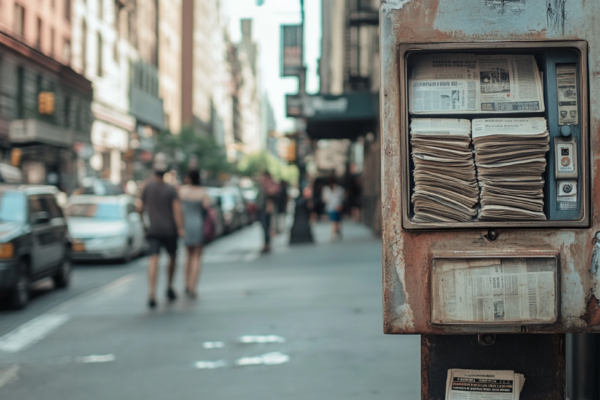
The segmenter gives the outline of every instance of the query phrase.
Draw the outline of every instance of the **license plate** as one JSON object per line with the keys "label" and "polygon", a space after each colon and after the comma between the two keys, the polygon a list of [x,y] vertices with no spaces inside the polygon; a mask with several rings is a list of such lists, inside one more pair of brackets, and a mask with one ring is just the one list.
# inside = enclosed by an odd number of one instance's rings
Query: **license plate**
{"label": "license plate", "polygon": [[72,251],[77,252],[83,252],[85,251],[85,247],[84,243],[73,243],[72,247]]}

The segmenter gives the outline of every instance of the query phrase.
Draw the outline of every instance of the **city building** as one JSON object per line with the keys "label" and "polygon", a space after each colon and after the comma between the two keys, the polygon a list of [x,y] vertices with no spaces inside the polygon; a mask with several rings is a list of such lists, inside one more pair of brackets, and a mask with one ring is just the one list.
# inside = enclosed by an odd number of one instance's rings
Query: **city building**
{"label": "city building", "polygon": [[152,172],[151,154],[153,157],[154,141],[157,134],[166,128],[163,101],[160,95],[159,54],[159,4],[157,0],[136,1],[133,16],[135,23],[134,33],[130,38],[129,42],[132,49],[130,56],[129,93],[130,113],[136,120],[135,132],[131,134],[131,147],[124,157],[126,172],[122,178],[139,180],[147,178]]}
{"label": "city building", "polygon": [[176,134],[181,130],[182,122],[182,47],[182,0],[159,0],[159,41],[158,45],[159,93],[164,102],[165,124],[165,128],[171,132]]}
{"label": "city building", "polygon": [[347,157],[344,161],[347,165],[345,174],[348,179],[360,172],[362,214],[363,222],[370,226],[377,232],[381,232],[381,200],[379,116],[378,105],[380,76],[379,71],[379,44],[378,40],[379,10],[380,0],[329,0],[322,2],[322,53],[319,61],[320,91],[317,96],[311,96],[305,104],[305,112],[310,112],[307,121],[307,132],[312,139],[349,139],[352,143],[348,148]]}
{"label": "city building", "polygon": [[[148,173],[148,165],[151,161],[152,139],[156,132],[164,128],[164,115],[159,92],[158,65],[158,8],[156,1],[113,0],[73,0],[72,34],[72,66],[92,81],[94,88],[92,138],[93,150],[90,163],[100,177],[116,183],[122,183],[130,179],[143,179]],[[146,144],[150,153],[146,165],[137,162],[138,150],[130,147],[131,141],[135,144]]]}
{"label": "city building", "polygon": [[90,149],[90,132],[92,121],[91,105],[93,92],[91,82],[69,67],[72,47],[71,29],[72,19],[72,9],[70,0],[5,0],[0,3],[0,147],[3,159],[22,169],[26,182],[37,184],[53,184],[66,191],[70,191],[79,185],[78,177],[84,176],[87,170],[86,149]]}
{"label": "city building", "polygon": [[182,33],[182,126],[192,126],[194,131],[203,135],[212,135],[211,119],[212,115],[213,67],[214,65],[211,48],[212,31],[219,28],[220,21],[218,0],[183,0]]}
{"label": "city building", "polygon": [[225,142],[228,157],[233,160],[239,160],[243,154],[257,153],[267,147],[266,133],[261,131],[264,124],[261,120],[261,116],[267,117],[267,115],[261,112],[261,98],[256,64],[257,56],[257,47],[252,38],[252,20],[241,20],[242,38],[240,44],[229,43],[228,59],[231,70],[231,85],[233,133]]}

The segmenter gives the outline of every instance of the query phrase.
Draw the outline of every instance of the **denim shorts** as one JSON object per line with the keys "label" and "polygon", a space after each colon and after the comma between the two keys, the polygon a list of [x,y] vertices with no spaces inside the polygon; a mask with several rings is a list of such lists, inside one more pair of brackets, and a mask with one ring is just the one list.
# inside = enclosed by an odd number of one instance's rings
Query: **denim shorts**
{"label": "denim shorts", "polygon": [[341,217],[341,212],[335,211],[330,211],[328,214],[330,221],[335,222],[340,222],[342,218]]}
{"label": "denim shorts", "polygon": [[160,254],[161,248],[165,249],[170,256],[176,254],[178,245],[178,237],[174,236],[175,237],[166,237],[162,238],[154,237],[147,237],[148,248],[147,255],[156,255]]}

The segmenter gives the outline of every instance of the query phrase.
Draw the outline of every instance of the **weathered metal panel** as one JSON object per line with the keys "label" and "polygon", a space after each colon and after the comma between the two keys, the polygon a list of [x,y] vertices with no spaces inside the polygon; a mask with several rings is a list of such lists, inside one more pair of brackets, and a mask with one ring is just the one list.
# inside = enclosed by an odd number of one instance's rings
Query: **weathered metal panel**
{"label": "weathered metal panel", "polygon": [[[596,245],[596,233],[600,231],[600,99],[600,23],[594,20],[600,13],[600,2],[594,0],[383,0],[381,8],[381,55],[382,81],[380,94],[382,133],[382,199],[384,328],[385,333],[416,333],[457,334],[478,332],[533,333],[568,332],[600,332],[600,245]],[[402,229],[402,166],[399,128],[403,123],[397,52],[399,43],[415,43],[521,41],[543,41],[584,40],[588,43],[590,147],[589,151],[591,215],[589,228],[500,229],[497,240],[489,242],[484,236],[488,230],[476,229],[463,229],[439,231],[410,231]],[[535,250],[557,251],[561,260],[560,285],[561,303],[559,321],[550,326],[454,327],[431,326],[430,321],[430,298],[429,285],[431,260],[435,252],[505,252],[513,254],[528,253]]]}

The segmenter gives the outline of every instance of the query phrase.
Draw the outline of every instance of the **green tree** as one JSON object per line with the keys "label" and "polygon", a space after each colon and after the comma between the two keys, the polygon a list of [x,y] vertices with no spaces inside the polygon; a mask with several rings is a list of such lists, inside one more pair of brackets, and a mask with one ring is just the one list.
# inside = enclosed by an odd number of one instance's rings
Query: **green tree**
{"label": "green tree", "polygon": [[195,158],[199,169],[208,173],[211,177],[216,178],[221,173],[230,173],[234,171],[234,165],[227,160],[225,149],[218,144],[212,137],[196,134],[192,127],[186,127],[181,130],[179,134],[172,134],[167,131],[159,133],[157,142],[156,151],[166,153],[176,162],[178,171],[182,174],[187,173],[191,160]]}
{"label": "green tree", "polygon": [[238,170],[240,174],[250,177],[255,177],[265,171],[269,172],[274,179],[279,180],[284,180],[293,183],[297,183],[299,175],[298,168],[294,165],[289,165],[266,151],[261,152],[244,156],[238,164]]}

